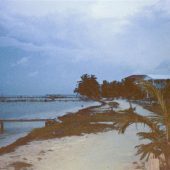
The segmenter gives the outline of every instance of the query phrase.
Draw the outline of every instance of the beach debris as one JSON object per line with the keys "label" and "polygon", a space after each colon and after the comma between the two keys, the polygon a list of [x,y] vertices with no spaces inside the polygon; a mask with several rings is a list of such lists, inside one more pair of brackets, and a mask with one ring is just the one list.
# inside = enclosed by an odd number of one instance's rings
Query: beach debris
{"label": "beach debris", "polygon": [[9,165],[9,167],[14,167],[15,170],[20,170],[32,167],[32,164],[24,162],[18,161],[16,162],[14,162]]}
{"label": "beach debris", "polygon": [[48,126],[58,123],[56,120],[49,120],[45,121],[45,126]]}

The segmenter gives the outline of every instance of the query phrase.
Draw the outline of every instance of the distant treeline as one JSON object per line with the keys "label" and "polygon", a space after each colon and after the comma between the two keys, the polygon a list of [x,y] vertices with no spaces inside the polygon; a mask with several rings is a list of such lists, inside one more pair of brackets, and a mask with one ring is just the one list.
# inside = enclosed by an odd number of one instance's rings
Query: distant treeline
{"label": "distant treeline", "polygon": [[[76,93],[90,98],[97,99],[102,97],[107,98],[120,98],[120,97],[129,99],[134,100],[140,99],[144,99],[148,98],[148,96],[147,91],[146,91],[142,88],[140,84],[136,83],[135,83],[134,79],[122,79],[121,81],[117,81],[113,80],[114,81],[109,82],[105,80],[100,84],[98,83],[97,78],[95,75],[91,75],[85,74],[81,76],[81,80],[77,82],[77,86],[74,91]],[[170,98],[170,82],[168,81],[166,85],[162,90],[165,98],[168,99]],[[152,97],[151,95],[150,98]]]}

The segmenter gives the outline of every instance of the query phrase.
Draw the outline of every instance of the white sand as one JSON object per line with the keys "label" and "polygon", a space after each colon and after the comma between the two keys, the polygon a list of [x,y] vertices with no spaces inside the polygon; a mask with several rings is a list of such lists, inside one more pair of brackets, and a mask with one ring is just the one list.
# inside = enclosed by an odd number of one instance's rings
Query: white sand
{"label": "white sand", "polygon": [[[54,139],[42,141],[38,141],[32,142],[27,145],[19,147],[15,152],[7,154],[0,156],[0,169],[9,170],[13,170],[13,168],[7,166],[10,164],[17,161],[21,161],[23,162],[30,163],[34,166],[28,169],[39,170],[133,170],[132,163],[138,159],[135,155],[136,149],[135,151],[134,146],[139,144],[139,141],[135,134],[135,127],[133,126],[128,129],[126,134],[122,135],[118,135],[116,131],[113,131],[95,134],[90,134],[82,136],[67,137],[59,139]],[[122,108],[122,104],[121,104],[119,109]]]}
{"label": "white sand", "polygon": [[102,133],[96,134],[92,134],[86,135],[79,137],[68,137],[60,139],[54,139],[43,141],[36,141],[24,146],[19,147],[15,152],[7,154],[0,156],[0,169],[11,169],[6,167],[11,163],[17,161],[21,161],[33,164],[32,169],[37,170],[126,170],[130,170],[134,168],[130,168],[132,161],[134,161],[134,151],[133,146],[127,147],[130,143],[130,140],[126,141],[127,145],[124,145],[126,138],[124,135],[119,135],[118,139],[114,131]]}

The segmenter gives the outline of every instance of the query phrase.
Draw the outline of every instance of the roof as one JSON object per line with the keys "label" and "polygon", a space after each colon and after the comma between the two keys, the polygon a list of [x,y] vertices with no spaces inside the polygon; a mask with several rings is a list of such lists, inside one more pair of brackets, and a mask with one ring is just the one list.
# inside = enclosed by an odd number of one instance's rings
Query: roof
{"label": "roof", "polygon": [[152,74],[148,74],[148,75],[151,79],[160,80],[165,80],[170,79],[170,75],[160,75]]}
{"label": "roof", "polygon": [[170,75],[159,75],[153,74],[150,74],[146,75],[131,75],[127,77],[123,78],[126,79],[142,80],[165,80],[170,79]]}
{"label": "roof", "polygon": [[145,80],[150,78],[146,75],[132,75],[127,77],[124,79],[129,79],[142,80],[140,79]]}

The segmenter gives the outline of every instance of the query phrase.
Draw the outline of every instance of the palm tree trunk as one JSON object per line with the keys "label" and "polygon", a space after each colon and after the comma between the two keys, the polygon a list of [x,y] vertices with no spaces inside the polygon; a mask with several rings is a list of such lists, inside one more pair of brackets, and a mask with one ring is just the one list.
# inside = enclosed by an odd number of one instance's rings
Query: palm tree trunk
{"label": "palm tree trunk", "polygon": [[[169,148],[170,148],[170,121],[168,120],[166,120],[166,136],[167,144],[167,148]],[[167,153],[168,149],[167,149],[166,153],[165,154],[165,160],[166,166],[165,170],[170,170],[170,154],[168,151]]]}
{"label": "palm tree trunk", "polygon": [[132,103],[130,99],[129,98],[129,103],[131,109],[132,107]]}
{"label": "palm tree trunk", "polygon": [[165,170],[170,170],[170,155],[169,154],[165,156],[165,161],[166,165]]}

